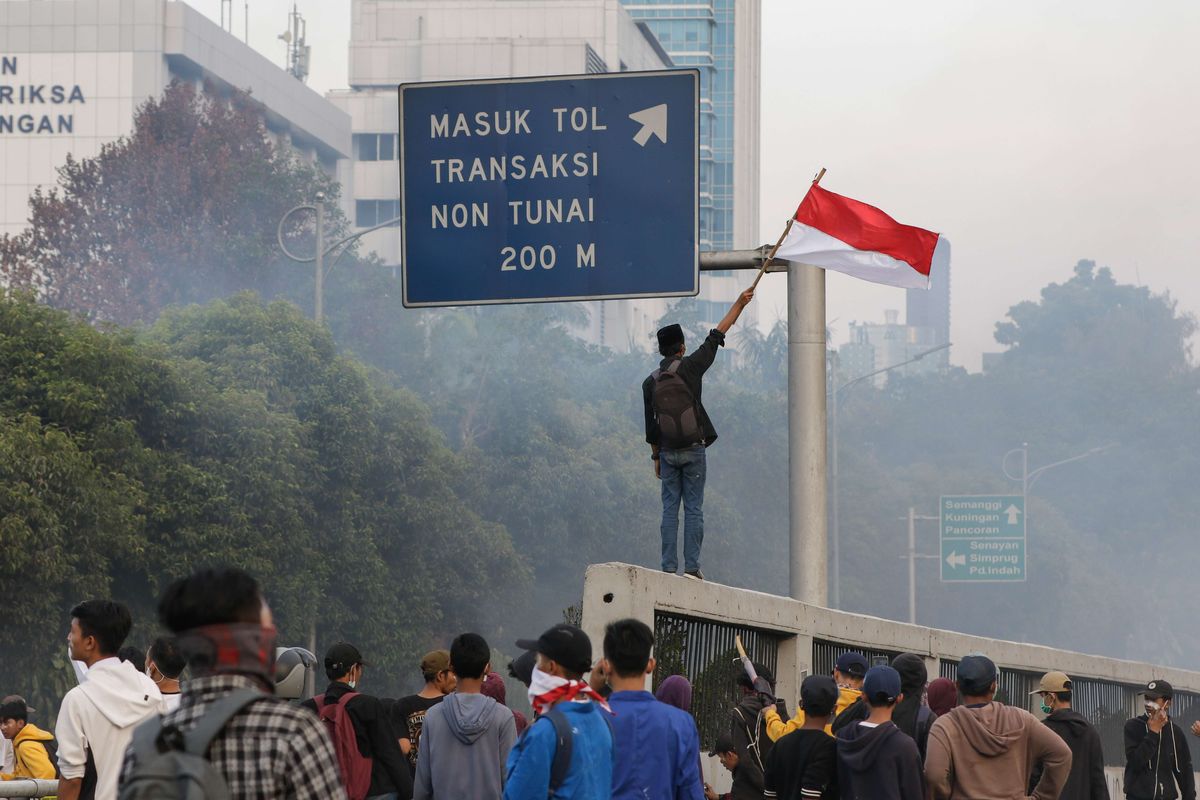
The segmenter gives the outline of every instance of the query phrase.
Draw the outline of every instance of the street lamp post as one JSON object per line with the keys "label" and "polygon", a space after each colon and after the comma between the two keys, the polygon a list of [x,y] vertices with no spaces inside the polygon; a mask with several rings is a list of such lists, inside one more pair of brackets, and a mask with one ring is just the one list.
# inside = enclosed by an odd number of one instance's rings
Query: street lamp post
{"label": "street lamp post", "polygon": [[[315,262],[314,273],[314,320],[319,323],[323,322],[323,289],[326,272],[324,265],[325,257],[342,248],[332,260],[330,270],[336,263],[338,258],[348,250],[350,244],[366,234],[401,221],[401,217],[396,217],[375,225],[343,238],[326,247],[325,242],[325,225],[324,192],[317,192],[315,204],[304,204],[293,207],[284,214],[277,227],[277,241],[282,252],[289,258],[300,263]],[[314,257],[302,257],[294,254],[288,250],[284,238],[283,232],[286,221],[295,213],[302,211],[311,211],[315,213],[316,221],[316,244]]]}
{"label": "street lamp post", "polygon": [[[1022,486],[1022,497],[1027,500],[1027,494],[1039,477],[1047,471],[1060,466],[1078,461],[1104,452],[1117,446],[1116,441],[1108,444],[1092,448],[1078,455],[1042,466],[1032,471],[1028,467],[1028,443],[1023,443],[1021,447],[1009,451],[1003,456],[1001,465],[1002,471],[1006,478],[1015,482],[1020,482]],[[1021,472],[1019,476],[1013,475],[1008,470],[1008,462],[1011,456],[1021,453]]]}
{"label": "street lamp post", "polygon": [[841,609],[840,596],[840,552],[839,487],[839,431],[838,418],[839,396],[851,387],[868,379],[908,365],[920,360],[929,355],[950,348],[952,344],[948,342],[917,354],[908,360],[879,369],[857,377],[839,387],[837,383],[837,362],[836,353],[832,359],[832,376],[831,420],[832,444],[830,462],[832,496],[831,517],[831,539],[832,573],[830,606]]}

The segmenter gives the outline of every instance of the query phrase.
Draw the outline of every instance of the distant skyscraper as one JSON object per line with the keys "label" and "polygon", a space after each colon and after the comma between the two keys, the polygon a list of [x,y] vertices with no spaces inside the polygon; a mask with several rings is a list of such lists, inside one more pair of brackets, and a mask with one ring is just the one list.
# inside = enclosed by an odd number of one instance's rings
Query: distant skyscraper
{"label": "distant skyscraper", "polygon": [[[948,264],[945,273],[935,273],[931,275],[931,284],[929,289],[906,289],[906,324],[911,327],[926,328],[932,330],[932,344],[943,344],[950,341],[950,270]],[[948,363],[948,351],[943,351],[939,356],[939,361]]]}
{"label": "distant skyscraper", "polygon": [[[701,72],[700,235],[702,251],[748,248],[759,245],[759,152],[761,15],[761,0],[696,0],[684,4],[674,0],[621,0],[631,15],[647,24],[677,67],[697,67]],[[729,273],[707,273],[703,279],[698,311],[715,322],[721,318],[746,281]],[[749,322],[756,318],[756,305],[748,308]]]}

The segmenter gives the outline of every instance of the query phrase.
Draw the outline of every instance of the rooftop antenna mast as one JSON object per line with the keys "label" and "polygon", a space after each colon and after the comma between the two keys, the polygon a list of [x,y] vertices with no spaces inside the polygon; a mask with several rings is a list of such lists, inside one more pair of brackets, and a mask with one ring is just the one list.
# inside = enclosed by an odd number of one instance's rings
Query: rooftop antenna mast
{"label": "rooftop antenna mast", "polygon": [[297,4],[293,4],[293,11],[289,14],[288,29],[278,37],[287,45],[287,71],[301,82],[305,82],[309,74],[311,47],[306,44],[306,22],[298,11]]}
{"label": "rooftop antenna mast", "polygon": [[248,46],[249,40],[249,5],[248,0],[244,0],[244,41]]}
{"label": "rooftop antenna mast", "polygon": [[232,28],[233,0],[221,0],[220,8],[221,14],[221,29],[232,33]]}

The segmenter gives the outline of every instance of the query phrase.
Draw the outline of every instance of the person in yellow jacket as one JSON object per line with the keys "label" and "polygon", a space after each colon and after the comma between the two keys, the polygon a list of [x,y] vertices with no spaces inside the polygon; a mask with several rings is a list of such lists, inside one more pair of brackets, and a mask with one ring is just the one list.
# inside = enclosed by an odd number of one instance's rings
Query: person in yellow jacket
{"label": "person in yellow jacket", "polygon": [[[832,727],[833,721],[847,708],[855,703],[861,696],[861,687],[868,668],[867,659],[861,653],[847,652],[838,657],[833,674],[834,679],[839,689],[839,695],[829,724],[824,727],[826,733],[833,737]],[[768,736],[774,741],[804,725],[805,715],[803,709],[798,709],[789,721],[785,723],[773,706],[767,706],[763,715]]]}
{"label": "person in yellow jacket", "polygon": [[12,742],[15,758],[15,765],[13,773],[0,773],[0,780],[26,779],[30,778],[52,780],[56,778],[56,768],[49,749],[54,749],[53,744],[48,748],[46,743],[54,742],[53,735],[28,722],[29,709],[22,697],[9,696],[0,701],[0,733]]}

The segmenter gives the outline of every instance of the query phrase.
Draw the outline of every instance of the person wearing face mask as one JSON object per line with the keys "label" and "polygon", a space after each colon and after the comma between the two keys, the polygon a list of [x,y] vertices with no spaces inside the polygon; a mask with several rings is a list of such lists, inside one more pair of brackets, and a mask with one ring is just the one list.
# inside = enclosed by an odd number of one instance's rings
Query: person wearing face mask
{"label": "person wearing face mask", "polygon": [[[1042,722],[1061,737],[1072,752],[1071,770],[1059,796],[1060,800],[1110,800],[1104,773],[1104,758],[1100,736],[1081,714],[1072,709],[1072,681],[1065,673],[1054,671],[1045,674],[1031,696],[1040,696],[1041,712],[1047,716]],[[1042,770],[1039,764],[1035,769],[1030,784],[1030,791],[1039,782]]]}
{"label": "person wearing face mask", "polygon": [[517,641],[518,648],[537,651],[537,660],[532,672],[528,696],[537,717],[510,752],[506,767],[507,781],[504,790],[505,800],[611,800],[614,756],[614,739],[608,703],[582,677],[591,669],[592,647],[587,635],[576,626],[561,624],[548,629],[535,641]]}
{"label": "person wearing face mask", "polygon": [[[330,682],[324,694],[305,701],[301,704],[321,717],[336,742],[341,733],[335,726],[349,724],[352,728],[360,757],[369,761],[369,778],[364,797],[368,800],[407,800],[413,793],[412,776],[400,749],[387,707],[376,697],[358,691],[363,675],[365,663],[359,650],[351,643],[339,642],[329,648],[324,659],[324,668]],[[344,780],[352,767],[347,764],[339,764]],[[344,715],[338,715],[335,708],[340,705],[344,708]],[[353,800],[356,792],[347,790]]]}
{"label": "person wearing face mask", "polygon": [[[237,568],[207,568],[169,584],[158,605],[159,620],[175,637],[177,646],[188,664],[189,678],[182,687],[179,707],[159,720],[163,741],[195,729],[213,708],[237,695],[251,698],[234,713],[212,739],[207,750],[207,759],[225,779],[231,800],[266,797],[305,800],[346,800],[333,747],[320,721],[311,712],[273,695],[273,682],[276,633],[271,612],[254,577]],[[126,752],[120,780],[123,787],[137,779],[142,758],[154,759],[154,740],[147,756],[140,756],[141,749],[131,746]],[[94,680],[90,673],[84,687]]]}
{"label": "person wearing face mask", "polygon": [[159,687],[167,712],[175,710],[179,705],[181,691],[179,677],[186,665],[185,661],[171,638],[166,636],[156,638],[145,655],[145,672]]}
{"label": "person wearing face mask", "polygon": [[1125,793],[1128,800],[1196,800],[1195,780],[1189,747],[1183,732],[1169,717],[1173,698],[1173,687],[1165,680],[1153,680],[1148,683],[1143,693],[1145,713],[1128,721],[1124,728],[1124,741],[1127,761],[1124,776]]}

